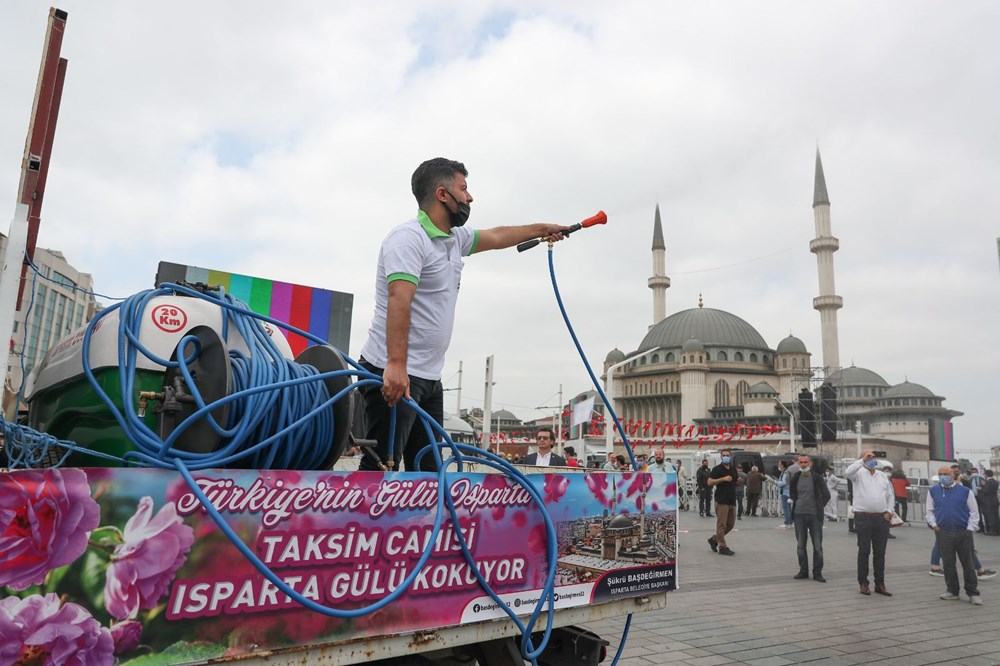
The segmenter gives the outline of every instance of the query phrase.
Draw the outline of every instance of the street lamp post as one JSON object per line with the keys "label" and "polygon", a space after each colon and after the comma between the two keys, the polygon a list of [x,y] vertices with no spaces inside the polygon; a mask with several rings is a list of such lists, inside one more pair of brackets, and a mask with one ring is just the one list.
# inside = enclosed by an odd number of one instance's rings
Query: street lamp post
{"label": "street lamp post", "polygon": [[787,413],[790,419],[790,453],[796,453],[795,442],[795,431],[796,427],[794,413],[785,407],[778,399],[773,399],[780,408]]}
{"label": "street lamp post", "polygon": [[617,369],[642,356],[660,350],[661,346],[638,353],[618,363],[611,365],[606,372],[606,393],[609,409],[605,419],[606,437],[606,454],[613,453],[613,438],[614,424],[611,413],[612,412],[617,415],[617,410],[614,406],[615,402],[613,390],[613,374]]}

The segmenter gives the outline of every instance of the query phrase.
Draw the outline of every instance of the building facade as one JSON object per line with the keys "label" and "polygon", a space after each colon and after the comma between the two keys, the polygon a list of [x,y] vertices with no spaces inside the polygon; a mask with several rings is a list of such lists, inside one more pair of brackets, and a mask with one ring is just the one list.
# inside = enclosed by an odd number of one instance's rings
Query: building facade
{"label": "building facade", "polygon": [[[4,414],[13,415],[14,402],[24,378],[43,357],[49,348],[72,331],[90,321],[100,309],[93,294],[93,279],[90,274],[81,272],[72,267],[60,251],[36,247],[34,261],[40,275],[28,272],[20,309],[16,312],[8,363],[3,401]],[[0,253],[6,255],[7,237],[0,234]]]}

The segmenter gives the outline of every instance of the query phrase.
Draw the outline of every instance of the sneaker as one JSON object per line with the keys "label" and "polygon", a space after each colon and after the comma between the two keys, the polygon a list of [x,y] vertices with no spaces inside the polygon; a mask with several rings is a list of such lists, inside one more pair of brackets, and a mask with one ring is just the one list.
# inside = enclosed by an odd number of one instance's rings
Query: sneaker
{"label": "sneaker", "polygon": [[718,552],[718,543],[715,536],[713,536],[708,538],[708,543],[710,547],[713,552]]}
{"label": "sneaker", "polygon": [[983,602],[980,595],[976,595],[971,597],[970,598],[970,604],[975,605],[979,606],[983,605]]}
{"label": "sneaker", "polygon": [[947,592],[940,595],[938,599],[949,601],[958,600],[960,599],[959,595],[950,593],[951,592]]}
{"label": "sneaker", "polygon": [[928,573],[933,576],[944,577],[944,574],[942,569],[931,569]]}
{"label": "sneaker", "polygon": [[977,572],[977,577],[980,579],[985,579],[992,578],[996,577],[997,573],[996,571],[989,569],[985,569],[981,572]]}
{"label": "sneaker", "polygon": [[792,577],[796,580],[799,580],[808,579],[809,577],[808,573],[806,572],[801,571]]}
{"label": "sneaker", "polygon": [[735,554],[736,553],[727,547],[720,547],[718,551],[720,555],[724,555],[731,556]]}

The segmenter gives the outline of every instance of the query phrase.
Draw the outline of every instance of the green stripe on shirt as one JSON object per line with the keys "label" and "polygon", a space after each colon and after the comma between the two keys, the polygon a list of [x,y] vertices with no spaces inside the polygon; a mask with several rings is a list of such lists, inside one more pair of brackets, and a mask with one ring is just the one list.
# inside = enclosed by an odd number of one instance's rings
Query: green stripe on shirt
{"label": "green stripe on shirt", "polygon": [[387,284],[399,280],[404,280],[413,283],[414,285],[418,285],[419,281],[418,277],[406,273],[399,272],[388,275],[387,277]]}

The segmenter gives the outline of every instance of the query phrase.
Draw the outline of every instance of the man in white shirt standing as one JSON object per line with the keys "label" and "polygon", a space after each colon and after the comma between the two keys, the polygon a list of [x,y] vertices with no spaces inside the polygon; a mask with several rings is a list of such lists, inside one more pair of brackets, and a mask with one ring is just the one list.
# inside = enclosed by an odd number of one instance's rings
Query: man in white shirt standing
{"label": "man in white shirt standing", "polygon": [[[385,464],[389,469],[415,471],[415,454],[429,443],[426,430],[409,407],[397,411],[392,456],[388,456],[391,409],[404,398],[410,399],[441,425],[444,421],[442,375],[445,353],[451,341],[464,258],[475,253],[506,248],[540,237],[553,241],[562,239],[570,227],[542,223],[477,230],[464,226],[470,215],[473,199],[467,184],[468,171],[461,162],[436,157],[420,164],[411,177],[411,190],[419,206],[416,216],[392,229],[381,244],[376,271],[375,306],[367,340],[362,349],[359,364],[382,378],[383,386],[369,385],[360,389],[364,401],[368,438],[378,441],[373,456],[367,452],[360,462],[359,470],[376,470]],[[421,467],[433,470],[433,458],[426,456]]]}
{"label": "man in white shirt standing", "polygon": [[868,578],[869,570],[869,553],[871,553],[874,575],[875,592],[885,596],[893,596],[886,588],[884,577],[885,554],[894,502],[894,494],[890,480],[885,473],[877,469],[878,463],[873,451],[867,451],[847,468],[845,474],[853,485],[853,499],[852,503],[858,546],[858,558],[857,571],[861,595],[871,595]]}

